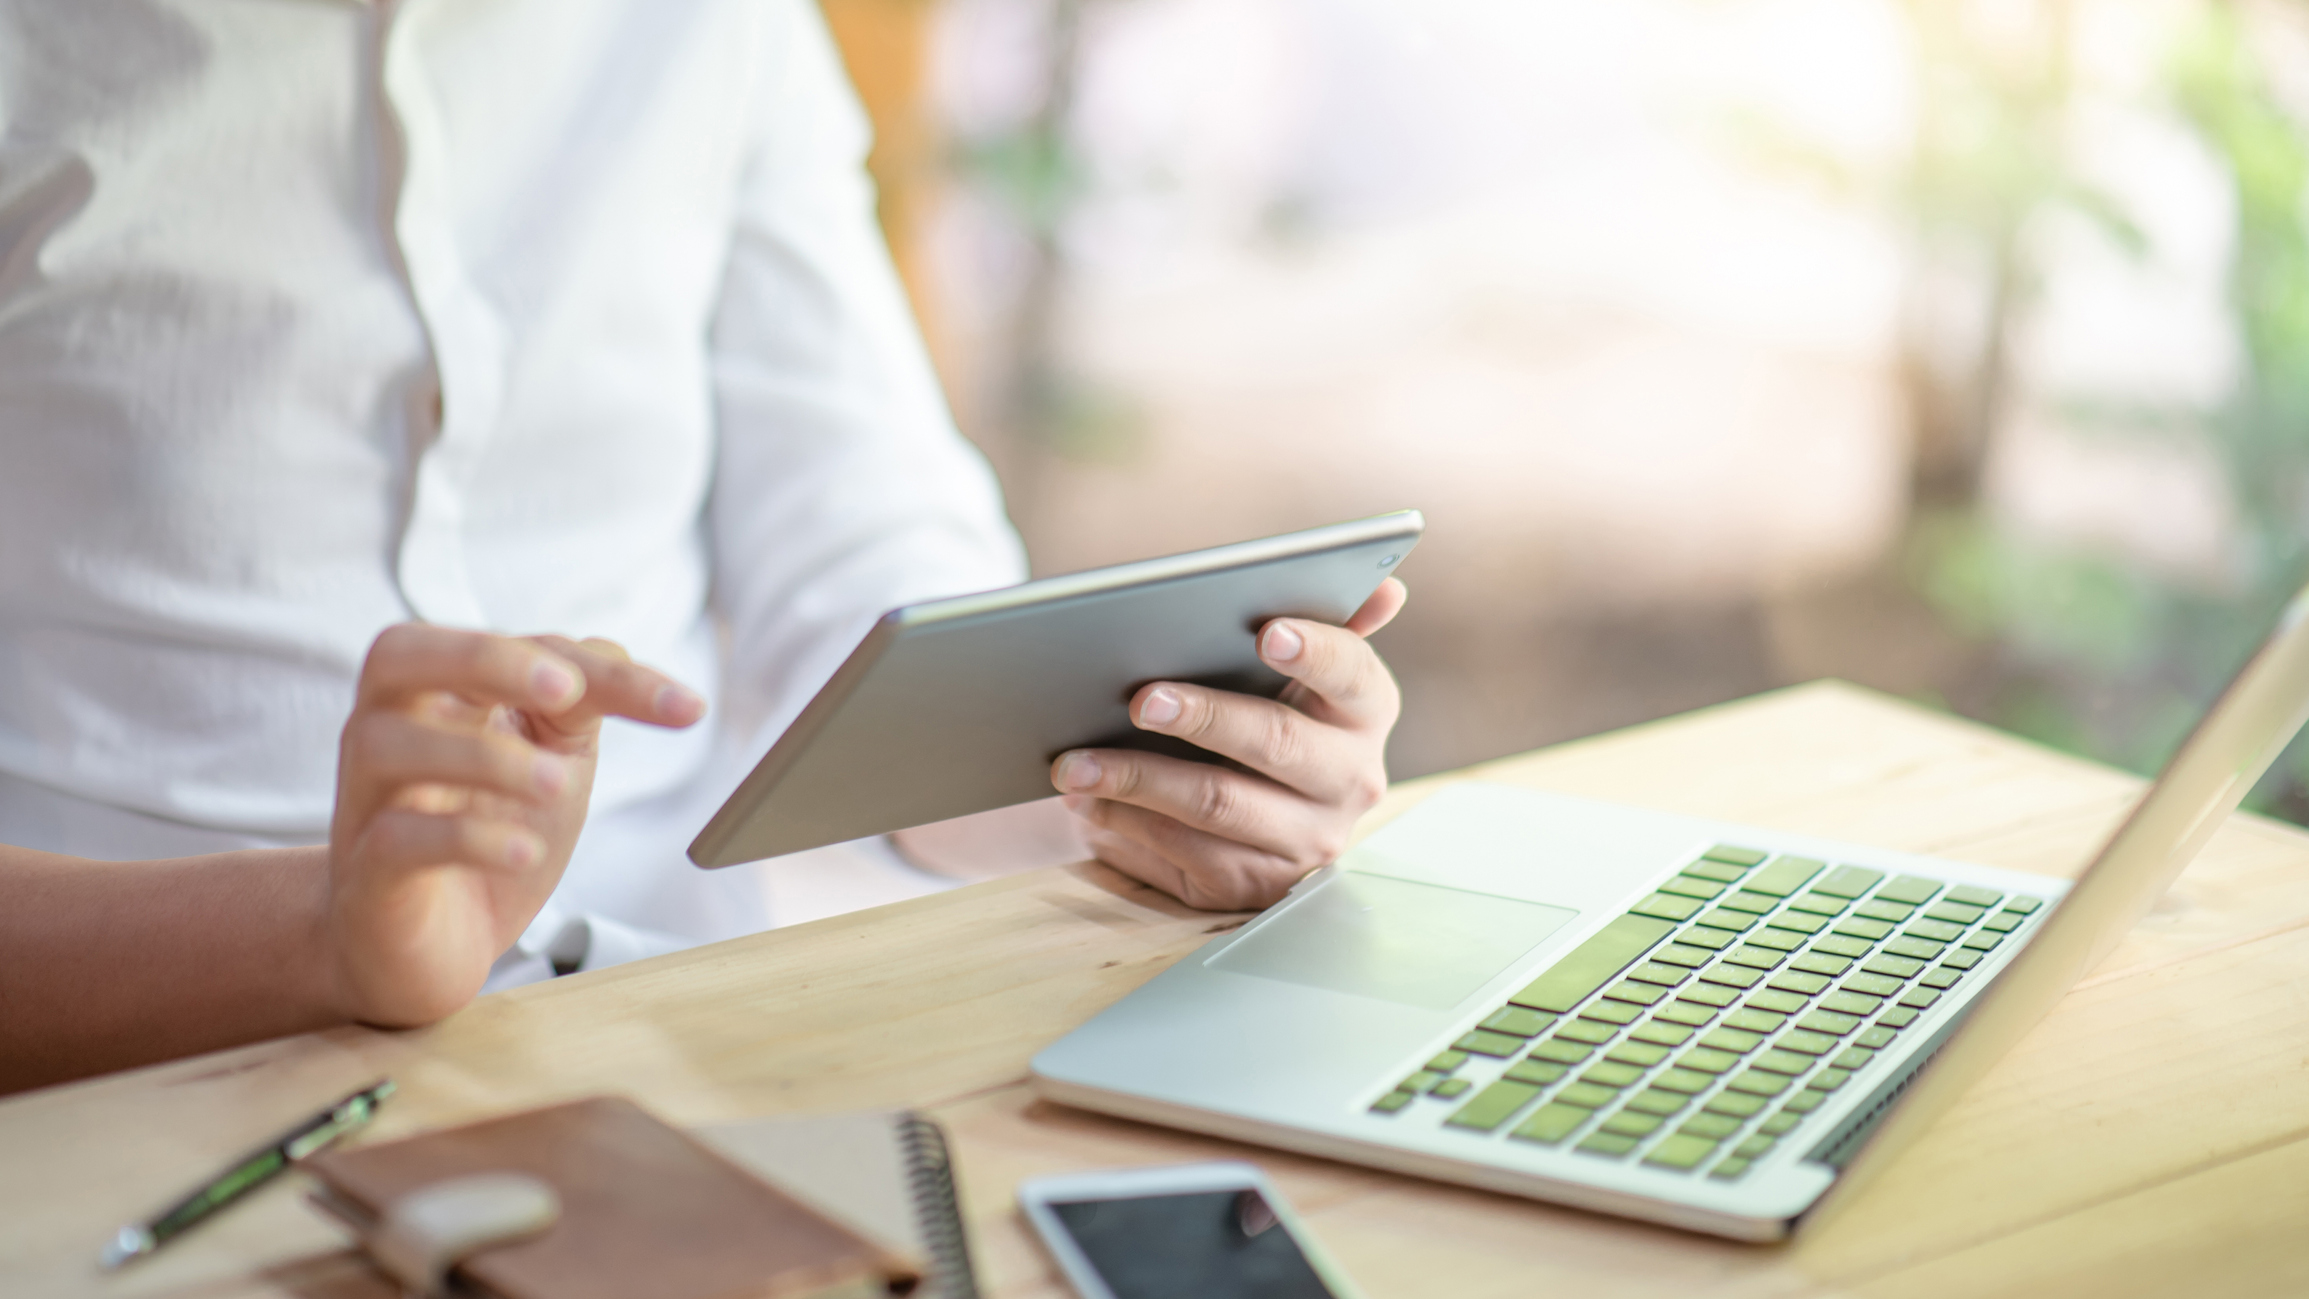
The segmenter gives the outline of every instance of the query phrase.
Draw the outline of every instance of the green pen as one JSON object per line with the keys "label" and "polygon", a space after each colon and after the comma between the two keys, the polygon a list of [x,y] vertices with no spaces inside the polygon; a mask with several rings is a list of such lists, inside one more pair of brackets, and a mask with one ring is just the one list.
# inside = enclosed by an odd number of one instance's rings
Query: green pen
{"label": "green pen", "polygon": [[124,1226],[99,1254],[100,1267],[110,1269],[150,1254],[191,1227],[215,1214],[309,1155],[370,1120],[378,1106],[395,1091],[395,1084],[388,1078],[348,1096],[240,1160],[149,1221]]}

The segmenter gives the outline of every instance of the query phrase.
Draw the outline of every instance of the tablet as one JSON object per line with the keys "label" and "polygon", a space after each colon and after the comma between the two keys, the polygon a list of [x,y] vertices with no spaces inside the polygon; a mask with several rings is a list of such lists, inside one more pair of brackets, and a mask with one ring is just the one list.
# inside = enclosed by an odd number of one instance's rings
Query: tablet
{"label": "tablet", "polygon": [[1288,682],[1256,657],[1256,631],[1269,619],[1286,615],[1341,625],[1410,552],[1425,524],[1418,511],[1400,513],[906,606],[886,613],[690,845],[689,857],[701,867],[722,867],[1055,796],[1049,766],[1058,754],[1076,747],[1128,747],[1217,762],[1214,754],[1131,725],[1127,702],[1147,682],[1170,679],[1272,697]]}

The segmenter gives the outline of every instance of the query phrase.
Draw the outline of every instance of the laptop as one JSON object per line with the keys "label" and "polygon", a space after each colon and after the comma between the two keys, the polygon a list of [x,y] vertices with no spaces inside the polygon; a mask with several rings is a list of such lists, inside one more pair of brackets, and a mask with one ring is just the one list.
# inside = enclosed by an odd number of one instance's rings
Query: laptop
{"label": "laptop", "polygon": [[1377,831],[1249,924],[1191,955],[1035,1057],[1032,1071],[1043,1096],[1083,1108],[1750,1241],[1781,1240],[1834,1211],[2008,1049],[2147,911],[2309,717],[2309,590],[2304,590],[2082,875],[2070,881],[1474,781],[1448,786]]}

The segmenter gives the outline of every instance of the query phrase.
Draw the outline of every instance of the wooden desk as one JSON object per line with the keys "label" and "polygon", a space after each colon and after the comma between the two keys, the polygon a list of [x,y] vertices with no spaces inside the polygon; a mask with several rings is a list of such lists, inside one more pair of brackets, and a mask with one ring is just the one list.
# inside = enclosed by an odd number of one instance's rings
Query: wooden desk
{"label": "wooden desk", "polygon": [[[351,1029],[264,1044],[0,1102],[0,1294],[368,1295],[382,1292],[284,1182],[123,1278],[100,1279],[89,1260],[112,1229],[298,1115],[383,1072],[404,1088],[376,1126],[381,1137],[595,1091],[626,1091],[676,1122],[905,1103],[930,1109],[954,1135],[982,1278],[999,1297],[1063,1294],[1014,1215],[1011,1190],[1024,1176],[1069,1169],[1247,1154],[1265,1164],[1373,1297],[1584,1295],[2309,1294],[2309,835],[2258,818],[2236,817],[2150,918],[2036,1032],[1842,1218],[1793,1247],[1749,1247],[1087,1115],[1035,1101],[1023,1080],[1031,1054],[1240,918],[1194,913],[1095,865],[1047,871],[491,997],[431,1030],[394,1034]],[[1401,787],[1371,822],[1396,814],[1450,779],[1474,776],[2053,874],[2078,868],[2139,787],[2136,780],[1835,683],[1820,683]]]}

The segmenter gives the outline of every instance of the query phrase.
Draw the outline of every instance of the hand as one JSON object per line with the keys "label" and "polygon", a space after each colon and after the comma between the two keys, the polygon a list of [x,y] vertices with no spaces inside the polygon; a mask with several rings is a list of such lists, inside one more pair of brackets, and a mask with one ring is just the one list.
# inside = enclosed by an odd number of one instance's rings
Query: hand
{"label": "hand", "polygon": [[517,939],[561,878],[586,815],[603,716],[615,715],[663,726],[686,727],[704,715],[704,700],[656,671],[638,666],[614,642],[547,636],[518,638],[407,623],[382,632],[364,664],[354,710],[343,731],[336,807],[330,837],[323,943],[334,969],[336,1004],[348,1018],[394,1027],[430,1023],[461,1007],[477,993],[495,959]]}
{"label": "hand", "polygon": [[1390,622],[1408,597],[1402,583],[1390,577],[1343,627],[1282,617],[1260,628],[1259,657],[1292,680],[1277,701],[1172,682],[1141,687],[1130,703],[1130,718],[1142,729],[1179,737],[1250,768],[1248,772],[1129,750],[1078,750],[1059,755],[1052,778],[1070,808],[1089,823],[1091,849],[1107,864],[1202,909],[1260,909],[1279,899],[1296,881],[1340,855],[1357,820],[1387,789],[1382,749],[1401,705],[1396,683],[1365,637]]}

